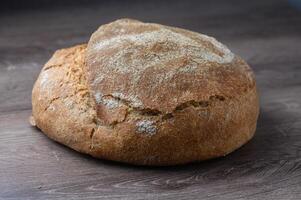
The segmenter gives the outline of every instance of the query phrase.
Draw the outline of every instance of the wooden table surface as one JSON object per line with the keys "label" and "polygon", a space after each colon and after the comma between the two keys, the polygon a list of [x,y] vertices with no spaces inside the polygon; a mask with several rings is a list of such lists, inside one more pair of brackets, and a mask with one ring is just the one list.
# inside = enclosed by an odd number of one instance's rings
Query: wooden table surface
{"label": "wooden table surface", "polygon": [[[152,2],[126,1],[54,8],[35,10],[21,10],[13,12],[1,12],[0,17],[0,199],[153,199],[301,199],[301,11],[296,8],[298,1],[241,1],[237,0],[219,1],[161,1]],[[86,42],[93,31],[100,25],[122,17],[129,17],[147,21],[182,27],[207,34],[216,37],[236,53],[240,55],[251,65],[255,72],[261,97],[261,112],[255,137],[249,143],[226,157],[204,162],[182,166],[158,168],[133,166],[95,159],[78,153],[50,140],[39,131],[29,125],[28,118],[31,113],[31,92],[32,86],[42,66],[56,49]]]}

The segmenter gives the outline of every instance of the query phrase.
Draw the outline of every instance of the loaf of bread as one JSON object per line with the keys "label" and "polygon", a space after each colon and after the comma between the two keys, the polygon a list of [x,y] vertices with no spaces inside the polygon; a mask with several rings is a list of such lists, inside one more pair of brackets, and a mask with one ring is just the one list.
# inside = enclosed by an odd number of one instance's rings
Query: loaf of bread
{"label": "loaf of bread", "polygon": [[92,35],[88,43],[57,51],[45,65],[40,74],[34,86],[32,94],[32,123],[42,130],[48,137],[82,153],[90,154],[94,157],[139,165],[173,165],[205,160],[226,155],[246,143],[254,134],[259,111],[258,97],[254,75],[246,62],[230,51],[227,47],[211,37],[201,34],[182,29],[150,23],[143,23],[136,20],[122,19],[102,26]]}

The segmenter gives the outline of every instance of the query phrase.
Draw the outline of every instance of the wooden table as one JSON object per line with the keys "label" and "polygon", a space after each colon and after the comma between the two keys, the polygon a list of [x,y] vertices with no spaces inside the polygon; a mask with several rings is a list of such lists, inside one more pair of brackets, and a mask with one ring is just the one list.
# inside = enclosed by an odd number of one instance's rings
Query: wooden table
{"label": "wooden table", "polygon": [[[177,1],[133,2],[127,1],[65,7],[11,12],[1,12],[0,17],[0,199],[165,199],[301,199],[301,11],[286,1],[241,1],[237,0],[212,2],[206,2],[197,1]],[[214,36],[224,43],[236,53],[245,58],[255,71],[261,98],[261,112],[255,138],[237,151],[225,157],[205,162],[182,166],[158,168],[131,166],[92,158],[78,153],[50,140],[39,131],[29,125],[28,118],[31,113],[31,92],[32,86],[42,66],[56,49],[87,42],[89,36],[99,25],[123,17],[128,17],[182,27]]]}

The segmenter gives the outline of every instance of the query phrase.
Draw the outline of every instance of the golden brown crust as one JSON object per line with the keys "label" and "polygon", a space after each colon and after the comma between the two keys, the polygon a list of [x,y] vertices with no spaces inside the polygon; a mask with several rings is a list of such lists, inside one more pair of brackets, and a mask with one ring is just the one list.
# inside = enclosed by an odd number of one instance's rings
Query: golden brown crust
{"label": "golden brown crust", "polygon": [[[229,64],[220,64],[204,62],[201,67],[207,68],[206,73],[194,75],[176,75],[170,84],[179,83],[183,84],[178,91],[187,90],[186,98],[179,99],[177,104],[168,101],[176,95],[169,90],[168,83],[163,83],[165,97],[159,97],[163,107],[156,107],[156,103],[149,103],[155,97],[144,92],[148,90],[148,85],[153,84],[149,78],[154,74],[165,73],[161,66],[158,70],[144,72],[143,80],[148,84],[141,83],[139,97],[140,102],[130,93],[125,93],[113,91],[114,87],[118,88],[117,82],[111,82],[106,79],[109,74],[104,78],[106,86],[111,89],[110,93],[106,93],[100,90],[102,94],[98,93],[97,78],[102,77],[97,70],[86,65],[86,45],[79,45],[74,47],[57,51],[44,67],[33,89],[32,98],[34,123],[49,137],[78,151],[89,154],[95,157],[140,165],[173,165],[209,159],[225,155],[238,148],[252,138],[255,131],[259,109],[257,92],[253,75],[246,63],[235,55]],[[112,37],[112,26],[128,26],[118,22],[111,25],[106,25],[101,29],[107,29],[103,33],[103,39]],[[147,29],[151,32],[159,25],[151,26],[143,24],[146,29],[141,29],[139,22],[135,21],[139,26],[128,29],[134,33],[142,33]],[[176,66],[181,66],[185,60],[171,59],[165,65]],[[196,33],[184,32],[191,37],[196,37]],[[162,48],[159,44],[153,48]],[[203,87],[194,84],[201,84],[202,81]],[[98,76],[92,77],[94,72]],[[181,28],[174,31],[183,31]],[[154,90],[159,93],[164,91]],[[148,97],[143,100],[142,96]],[[205,44],[212,48],[210,44]]]}

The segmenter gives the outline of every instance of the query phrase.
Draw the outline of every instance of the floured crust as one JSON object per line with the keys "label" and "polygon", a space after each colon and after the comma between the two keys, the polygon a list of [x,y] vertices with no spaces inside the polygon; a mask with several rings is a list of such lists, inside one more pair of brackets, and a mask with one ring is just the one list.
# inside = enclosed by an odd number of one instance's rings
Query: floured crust
{"label": "floured crust", "polygon": [[46,135],[55,140],[80,152],[86,153],[99,158],[140,165],[172,165],[204,160],[226,155],[241,146],[251,138],[255,132],[259,106],[254,79],[250,86],[244,82],[240,83],[243,89],[229,97],[220,96],[209,92],[207,99],[190,100],[179,104],[171,110],[158,110],[143,108],[132,104],[141,102],[125,98],[121,92],[110,96],[94,96],[88,89],[89,83],[86,79],[86,45],[79,45],[74,47],[57,51],[44,67],[39,76],[34,86],[32,95],[33,121]]}
{"label": "floured crust", "polygon": [[255,85],[253,74],[247,64],[241,59],[233,54],[228,48],[211,37],[185,30],[151,23],[143,23],[136,20],[122,19],[102,26],[92,35],[88,44],[87,55],[87,62],[88,70],[87,77],[92,94],[98,96],[111,96],[128,101],[132,107],[144,109],[148,109],[160,111],[166,113],[172,112],[178,105],[191,101],[207,101],[213,96],[219,96],[223,98],[231,98],[244,92]]}

